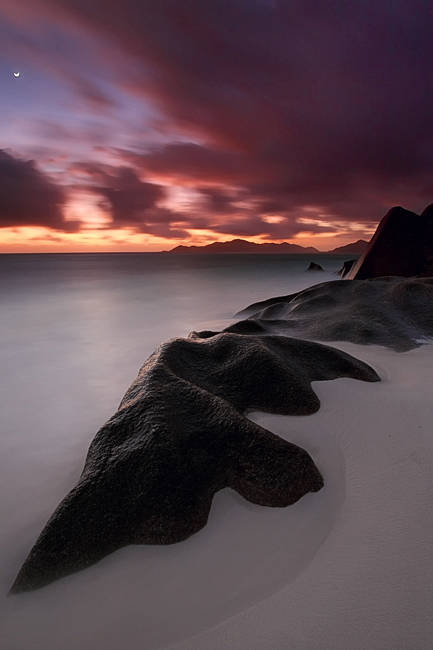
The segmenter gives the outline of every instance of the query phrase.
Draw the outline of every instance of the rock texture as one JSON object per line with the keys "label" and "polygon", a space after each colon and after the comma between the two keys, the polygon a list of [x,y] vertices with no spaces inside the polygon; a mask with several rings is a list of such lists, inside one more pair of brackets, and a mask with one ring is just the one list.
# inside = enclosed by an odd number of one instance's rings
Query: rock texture
{"label": "rock texture", "polygon": [[314,262],[310,262],[309,267],[308,265],[307,271],[324,271],[324,270],[320,264]]}
{"label": "rock texture", "polygon": [[[237,315],[246,317],[223,331],[247,334],[280,334],[326,341],[350,341],[363,344],[378,344],[402,351],[416,347],[424,338],[433,336],[433,278],[415,278],[385,277],[372,280],[358,280],[352,281],[340,280],[318,284],[305,290],[286,296],[281,296],[253,304]],[[202,336],[212,336],[216,332],[202,332]]]}
{"label": "rock texture", "polygon": [[40,535],[18,575],[11,591],[17,592],[38,588],[54,580],[90,565],[110,553],[128,544],[169,544],[183,540],[205,526],[215,491],[230,486],[251,502],[269,506],[288,506],[309,492],[319,491],[323,484],[322,476],[308,453],[247,419],[243,414],[250,409],[286,414],[311,414],[319,408],[319,400],[311,387],[312,381],[349,377],[376,382],[380,379],[372,368],[347,354],[320,344],[279,336],[244,336],[226,333],[203,339],[194,334],[188,339],[174,339],[162,345],[145,363],[113,416],[99,431],[91,444],[80,480],[58,507]]}
{"label": "rock texture", "polygon": [[409,277],[416,276],[430,276],[433,272],[432,264],[433,254],[433,206],[429,206],[421,215],[409,211],[399,206],[391,209],[382,219],[366,251],[353,266],[347,274],[347,279],[362,279],[393,275]]}
{"label": "rock texture", "polygon": [[423,212],[421,216],[424,220],[424,235],[422,249],[423,267],[422,274],[426,276],[433,276],[433,204],[430,204]]}

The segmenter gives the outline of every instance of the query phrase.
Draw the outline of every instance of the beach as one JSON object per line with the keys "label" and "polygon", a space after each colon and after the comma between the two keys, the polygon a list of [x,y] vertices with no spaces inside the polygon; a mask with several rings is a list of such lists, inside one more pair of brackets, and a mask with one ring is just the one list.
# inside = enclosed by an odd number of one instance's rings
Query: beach
{"label": "beach", "polygon": [[0,167],[0,650],[433,650],[433,398],[433,148],[432,6],[426,2],[316,2],[273,0],[175,1],[0,0],[2,131]]}
{"label": "beach", "polygon": [[[255,414],[255,420],[282,436],[308,448],[330,482],[323,491],[333,492],[332,505],[328,501],[329,532],[303,570],[271,596],[204,634],[175,646],[180,649],[265,648],[294,648],[352,650],[394,648],[400,650],[429,648],[431,644],[432,596],[433,573],[430,558],[433,539],[433,517],[431,509],[433,465],[431,423],[432,410],[428,377],[433,363],[432,344],[401,354],[377,347],[335,343],[340,348],[368,362],[377,369],[382,379],[381,384],[366,384],[346,379],[318,383],[314,386],[322,402],[321,410],[305,419]],[[289,537],[287,549],[289,558],[291,549]]]}
{"label": "beach", "polygon": [[228,489],[216,495],[207,527],[184,543],[165,547],[130,546],[104,559],[99,564],[39,591],[8,599],[3,605],[3,648],[62,648],[69,650],[101,646],[115,650],[127,638],[129,648],[219,649],[224,647],[257,649],[290,647],[326,649],[429,648],[431,630],[433,572],[430,560],[433,524],[431,505],[432,440],[429,377],[433,356],[431,343],[402,354],[379,347],[334,343],[337,347],[372,364],[383,381],[371,384],[343,378],[313,384],[322,404],[319,412],[308,416],[279,416],[255,412],[249,417],[282,437],[307,449],[326,478],[322,492],[308,495],[289,508],[266,508],[250,504]]}
{"label": "beach", "polygon": [[[22,404],[8,402],[16,415],[8,421],[22,427],[21,438],[4,436],[3,507],[6,525],[2,535],[2,648],[60,648],[67,650],[102,647],[112,650],[127,642],[128,648],[162,649],[273,648],[343,649],[428,648],[431,634],[431,562],[432,524],[431,497],[432,452],[430,382],[433,348],[430,342],[404,353],[377,346],[334,341],[328,343],[369,364],[380,375],[381,382],[369,383],[347,378],[312,382],[322,405],[314,415],[284,416],[252,412],[248,418],[309,452],[325,480],[324,489],[306,495],[289,508],[269,508],[249,503],[230,488],[216,493],[207,525],[183,543],[164,546],[128,546],[104,558],[101,562],[37,591],[6,598],[7,591],[24,556],[58,502],[78,479],[88,442],[121,395],[116,384],[128,369],[104,379],[102,356],[98,382],[91,388],[103,397],[100,403],[89,397],[89,380],[68,396],[64,384],[74,367],[70,348],[66,367],[51,366],[38,381],[38,368],[28,366],[21,389],[27,391]],[[29,357],[22,349],[18,358],[23,374]],[[34,355],[43,350],[43,328]],[[124,349],[133,351],[137,340]]]}

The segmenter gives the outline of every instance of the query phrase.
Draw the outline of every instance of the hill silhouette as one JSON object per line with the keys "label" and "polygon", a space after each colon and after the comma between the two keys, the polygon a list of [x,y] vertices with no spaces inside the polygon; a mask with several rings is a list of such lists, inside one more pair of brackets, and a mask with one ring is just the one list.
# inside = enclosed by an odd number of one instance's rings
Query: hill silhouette
{"label": "hill silhouette", "polygon": [[338,247],[329,251],[329,253],[342,254],[360,254],[364,253],[368,246],[368,241],[360,239],[355,242],[350,243],[346,245]]}
{"label": "hill silhouette", "polygon": [[362,254],[366,249],[368,242],[362,240],[328,251],[320,251],[314,247],[306,247],[299,245],[286,242],[280,243],[266,242],[260,244],[237,238],[226,242],[215,242],[201,246],[190,246],[180,245],[166,252],[170,253],[179,254],[234,253],[299,254],[337,253]]}

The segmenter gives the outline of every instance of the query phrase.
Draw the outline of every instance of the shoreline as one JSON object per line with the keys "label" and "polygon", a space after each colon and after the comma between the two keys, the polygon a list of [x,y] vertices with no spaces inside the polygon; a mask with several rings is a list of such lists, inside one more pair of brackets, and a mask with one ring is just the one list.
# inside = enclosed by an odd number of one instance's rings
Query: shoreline
{"label": "shoreline", "polygon": [[[322,405],[314,415],[272,415],[250,411],[247,418],[306,450],[325,477],[325,488],[307,496],[288,508],[268,508],[251,504],[227,489],[216,494],[207,526],[184,542],[168,546],[127,546],[85,570],[35,592],[3,601],[6,621],[5,640],[27,650],[26,639],[31,629],[32,650],[60,647],[64,650],[88,649],[98,643],[98,630],[104,628],[104,648],[116,650],[128,634],[130,650],[141,647],[145,639],[148,650],[167,648],[217,650],[227,643],[235,650],[277,647],[283,636],[302,646],[319,650],[364,650],[364,636],[348,644],[354,629],[370,629],[369,649],[406,650],[411,636],[422,647],[428,637],[429,598],[423,587],[433,583],[429,562],[431,482],[432,439],[429,430],[431,415],[429,391],[433,352],[432,342],[402,353],[384,347],[329,340],[325,344],[346,352],[377,369],[382,381],[370,384],[345,378],[312,382]],[[404,570],[405,590],[399,589],[401,566]],[[72,626],[75,634],[65,639],[64,630]],[[88,604],[98,601],[98,612]],[[416,585],[423,594],[416,598]]]}

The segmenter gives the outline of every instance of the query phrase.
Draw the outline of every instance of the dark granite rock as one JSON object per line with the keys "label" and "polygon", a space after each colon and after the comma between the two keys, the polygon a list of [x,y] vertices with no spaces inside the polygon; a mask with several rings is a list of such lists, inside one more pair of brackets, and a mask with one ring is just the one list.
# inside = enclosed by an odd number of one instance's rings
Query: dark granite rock
{"label": "dark granite rock", "polygon": [[322,476],[308,453],[247,419],[243,414],[252,409],[284,414],[309,414],[318,410],[320,402],[310,385],[312,381],[351,377],[367,381],[380,380],[374,370],[362,362],[338,350],[312,342],[276,336],[222,334],[203,340],[193,333],[189,339],[174,339],[162,345],[145,363],[113,416],[99,431],[91,444],[80,480],[58,507],[40,535],[18,575],[11,591],[18,592],[38,588],[98,561],[108,554],[128,544],[171,544],[185,539],[206,525],[214,493],[229,486],[251,502],[263,505],[282,507],[292,504],[307,493],[320,490],[323,484]]}
{"label": "dark granite rock", "polygon": [[433,276],[433,204],[429,204],[422,213],[421,216],[424,220],[424,231],[422,248],[423,266],[421,274],[424,276]]}
{"label": "dark granite rock", "polygon": [[300,292],[255,303],[236,315],[246,318],[223,330],[230,332],[260,331],[264,334],[279,334],[326,341],[344,340],[364,344],[378,344],[402,351],[417,347],[424,338],[433,336],[433,278],[382,277],[371,280],[340,280],[318,284]]}
{"label": "dark granite rock", "polygon": [[324,271],[324,270],[321,265],[314,262],[310,262],[309,267],[308,265],[307,271]]}
{"label": "dark granite rock", "polygon": [[433,273],[432,265],[433,255],[433,207],[429,206],[421,215],[409,211],[399,206],[391,209],[382,219],[367,249],[347,274],[347,279],[365,279],[392,275],[408,277],[419,276],[427,276]]}
{"label": "dark granite rock", "polygon": [[353,266],[356,262],[356,259],[352,259],[344,262],[342,266],[337,272],[338,275],[342,278],[344,278],[349,272]]}

